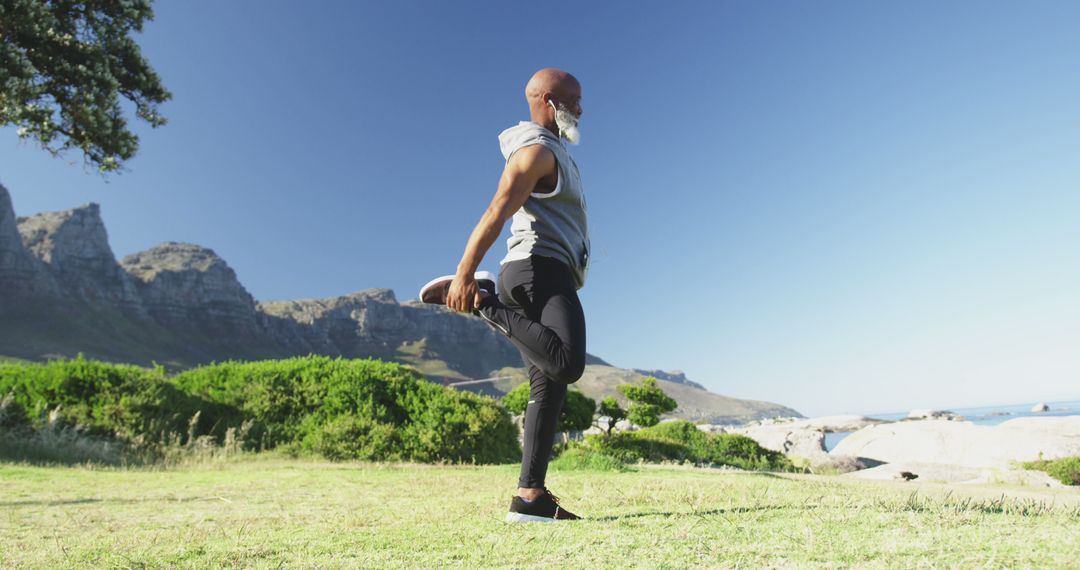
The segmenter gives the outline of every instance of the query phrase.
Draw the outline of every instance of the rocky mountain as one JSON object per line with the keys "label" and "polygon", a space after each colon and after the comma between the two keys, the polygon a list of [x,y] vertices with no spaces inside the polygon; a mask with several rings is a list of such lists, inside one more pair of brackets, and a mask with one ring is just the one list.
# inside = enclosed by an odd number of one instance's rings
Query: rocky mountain
{"label": "rocky mountain", "polygon": [[[500,396],[525,378],[521,357],[514,346],[480,319],[413,300],[401,304],[389,289],[373,289],[325,299],[258,301],[246,290],[231,267],[211,249],[187,243],[166,242],[116,261],[97,204],[16,218],[7,189],[0,185],[0,358],[39,360],[83,354],[91,358],[148,365],[154,362],[175,370],[226,359],[280,358],[313,353],[350,358],[373,357],[412,365],[434,381],[450,384],[469,382],[461,387]],[[613,387],[646,374],[659,378],[665,390],[681,403],[675,416],[717,422],[732,418],[751,419],[798,413],[775,404],[737,400],[710,393],[678,371],[622,370],[590,354],[586,374],[576,386],[596,399],[617,393]]]}
{"label": "rocky mountain", "polygon": [[[796,410],[770,402],[735,399],[710,392],[697,383],[687,380],[683,373],[666,378],[652,374],[645,374],[658,378],[657,385],[678,402],[678,408],[668,416],[712,424],[732,424],[759,419],[781,417],[803,417]],[[642,374],[638,371],[602,366],[587,366],[585,375],[575,384],[581,391],[591,397],[614,395],[624,407],[629,404],[615,388],[620,384],[636,382]]]}
{"label": "rocky mountain", "polygon": [[675,383],[687,385],[698,389],[705,390],[704,386],[688,379],[683,371],[679,370],[668,371],[658,370],[634,369],[634,371],[644,376],[649,376]]}
{"label": "rocky mountain", "polygon": [[23,244],[18,228],[17,221],[9,193],[0,184],[0,293],[0,314],[10,311],[28,300],[52,298],[58,296],[60,289],[55,280],[47,270],[44,263],[30,252]]}
{"label": "rocky mountain", "polygon": [[233,269],[210,249],[186,243],[166,242],[147,250],[126,256],[121,262],[122,269],[131,276],[145,309],[157,323],[184,336],[209,340],[214,346],[211,352],[234,354],[238,357],[250,358],[275,354],[276,350],[251,350],[265,344],[265,334],[255,300],[239,281]]}
{"label": "rocky mountain", "polygon": [[141,317],[146,317],[139,295],[131,278],[118,264],[108,244],[107,233],[97,204],[88,204],[74,209],[17,218],[17,230],[25,249],[46,266],[49,272],[69,296],[88,302],[123,309]]}
{"label": "rocky mountain", "polygon": [[412,301],[400,305],[390,289],[374,289],[337,297],[322,299],[259,302],[258,307],[265,317],[266,328],[272,338],[290,353],[305,354],[313,352],[351,357],[375,357],[412,364],[428,375],[455,379],[480,378],[497,368],[522,365],[520,355],[509,341],[476,318],[458,314],[443,308]]}

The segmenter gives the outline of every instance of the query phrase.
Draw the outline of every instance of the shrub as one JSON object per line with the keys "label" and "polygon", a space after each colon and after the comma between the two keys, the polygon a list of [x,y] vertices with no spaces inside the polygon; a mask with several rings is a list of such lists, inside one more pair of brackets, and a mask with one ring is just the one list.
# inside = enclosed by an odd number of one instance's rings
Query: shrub
{"label": "shrub", "polygon": [[582,431],[591,427],[593,418],[596,408],[596,402],[575,389],[571,389],[567,392],[557,427],[557,431]]}
{"label": "shrub", "polygon": [[623,472],[632,470],[626,463],[607,454],[596,450],[580,446],[575,446],[567,449],[556,458],[550,465],[553,470],[559,471],[578,470],[601,471],[612,471]]}
{"label": "shrub", "polygon": [[530,396],[530,383],[526,381],[514,387],[501,398],[501,402],[508,411],[513,414],[524,414],[527,408],[528,400]]}
{"label": "shrub", "polygon": [[606,437],[597,435],[590,436],[578,444],[569,446],[566,451],[581,449],[585,452],[603,454],[622,462],[638,462],[687,461],[697,464],[726,465],[744,469],[789,471],[796,469],[783,454],[763,448],[751,438],[736,434],[714,434],[701,431],[692,423],[682,420],[661,423],[635,432],[616,433]]}
{"label": "shrub", "polygon": [[331,460],[356,459],[380,461],[399,459],[401,446],[400,437],[393,425],[377,422],[367,418],[346,415],[338,417],[310,432],[301,447],[309,449]]}
{"label": "shrub", "polygon": [[[245,417],[252,422],[249,441],[266,450],[286,443],[304,450],[330,454],[335,459],[359,458],[490,463],[515,461],[521,456],[515,429],[507,413],[490,398],[431,384],[415,369],[371,359],[361,360],[310,356],[279,360],[252,362],[227,362],[189,370],[173,377],[174,384],[185,391],[239,410],[230,425]],[[354,442],[345,441],[353,435],[360,439]]]}
{"label": "shrub", "polygon": [[1045,472],[1066,485],[1080,485],[1080,456],[1074,456],[1053,460],[1042,460],[1026,462],[1023,465],[1025,469],[1046,471]]}
{"label": "shrub", "polygon": [[608,396],[601,402],[597,411],[598,416],[604,416],[608,418],[606,426],[599,426],[610,436],[617,422],[627,417],[626,411],[622,409],[617,400],[614,396]]}
{"label": "shrub", "polygon": [[6,396],[0,402],[0,429],[12,431],[20,430],[28,424],[28,419],[24,407],[19,402],[15,400],[13,392],[8,392]]}
{"label": "shrub", "polygon": [[14,404],[32,412],[32,420],[37,425],[43,424],[47,410],[52,412],[54,423],[76,427],[87,435],[98,437],[116,437],[129,442],[137,438],[147,441],[161,441],[175,434],[188,435],[190,419],[199,413],[198,424],[193,431],[223,436],[225,428],[221,420],[236,413],[229,408],[186,393],[167,381],[163,368],[146,369],[135,366],[113,364],[85,359],[81,355],[72,360],[54,360],[44,364],[32,363],[0,363],[0,393],[9,394]]}
{"label": "shrub", "polygon": [[[27,431],[49,435],[49,440],[36,448],[74,449],[72,441],[99,443],[112,454],[117,438],[124,453],[168,459],[221,444],[223,449],[269,449],[285,444],[291,449],[320,453],[332,459],[353,459],[473,462],[486,463],[515,461],[521,457],[516,431],[507,414],[493,399],[432,384],[413,369],[374,360],[346,360],[315,356],[256,362],[229,362],[194,368],[168,379],[160,367],[150,369],[87,360],[81,357],[71,360],[58,360],[43,364],[0,364],[0,394],[9,394],[0,406],[0,423],[14,427],[27,422],[25,410],[31,410]],[[25,456],[30,448],[21,445],[16,451]],[[67,433],[62,441],[48,434]]]}
{"label": "shrub", "polygon": [[662,414],[675,410],[677,406],[677,402],[666,394],[662,389],[658,387],[656,377],[642,377],[637,384],[621,384],[616,388],[632,402],[627,411],[627,417],[632,423],[645,427],[657,425]]}
{"label": "shrub", "polygon": [[[641,461],[646,462],[680,461],[693,461],[693,454],[687,446],[679,442],[642,436],[639,431],[615,433],[608,437],[597,435],[589,435],[578,445],[595,452],[604,454],[622,462],[633,463]],[[573,443],[569,448],[576,447]]]}
{"label": "shrub", "polygon": [[[593,415],[596,409],[596,402],[576,389],[572,388],[567,391],[566,397],[557,422],[556,431],[582,431],[588,429],[592,424]],[[527,381],[516,386],[501,398],[502,404],[510,412],[516,414],[523,414],[526,410],[530,394],[530,387]]]}

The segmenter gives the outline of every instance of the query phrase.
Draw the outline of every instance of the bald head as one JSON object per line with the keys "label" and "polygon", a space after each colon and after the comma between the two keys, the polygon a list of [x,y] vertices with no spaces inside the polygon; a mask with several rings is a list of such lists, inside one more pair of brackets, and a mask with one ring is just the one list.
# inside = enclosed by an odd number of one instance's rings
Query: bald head
{"label": "bald head", "polygon": [[526,97],[531,104],[533,100],[540,99],[546,94],[553,95],[557,98],[565,98],[575,95],[580,98],[581,87],[577,79],[567,72],[554,68],[545,68],[536,72],[526,85]]}
{"label": "bald head", "polygon": [[526,86],[525,93],[529,107],[532,121],[544,126],[553,132],[560,134],[561,130],[556,121],[557,109],[573,116],[574,123],[582,113],[581,102],[581,85],[575,77],[567,72],[556,68],[545,68],[538,71],[531,77]]}

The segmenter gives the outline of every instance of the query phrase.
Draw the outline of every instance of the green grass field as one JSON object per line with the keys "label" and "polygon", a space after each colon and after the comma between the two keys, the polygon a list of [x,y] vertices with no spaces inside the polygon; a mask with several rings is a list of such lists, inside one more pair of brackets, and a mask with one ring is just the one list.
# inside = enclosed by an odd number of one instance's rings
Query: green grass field
{"label": "green grass field", "polygon": [[100,469],[0,464],[0,567],[261,567],[460,567],[675,568],[698,567],[1074,567],[1080,557],[1080,495],[1077,491],[848,481],[837,478],[645,466],[634,472],[551,472],[548,483],[568,507],[589,520],[548,524],[511,525],[502,521],[517,474],[515,466],[442,466],[311,462],[268,457],[166,470]]}

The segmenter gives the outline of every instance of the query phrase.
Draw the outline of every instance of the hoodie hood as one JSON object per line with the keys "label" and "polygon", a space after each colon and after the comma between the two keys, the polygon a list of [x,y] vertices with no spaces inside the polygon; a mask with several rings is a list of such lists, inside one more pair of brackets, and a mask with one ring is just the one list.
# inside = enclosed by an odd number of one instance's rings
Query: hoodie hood
{"label": "hoodie hood", "polygon": [[554,143],[562,147],[561,141],[551,131],[536,123],[528,121],[521,121],[515,126],[504,130],[499,136],[500,148],[505,160],[509,160],[510,156],[518,149],[522,147],[543,142]]}

